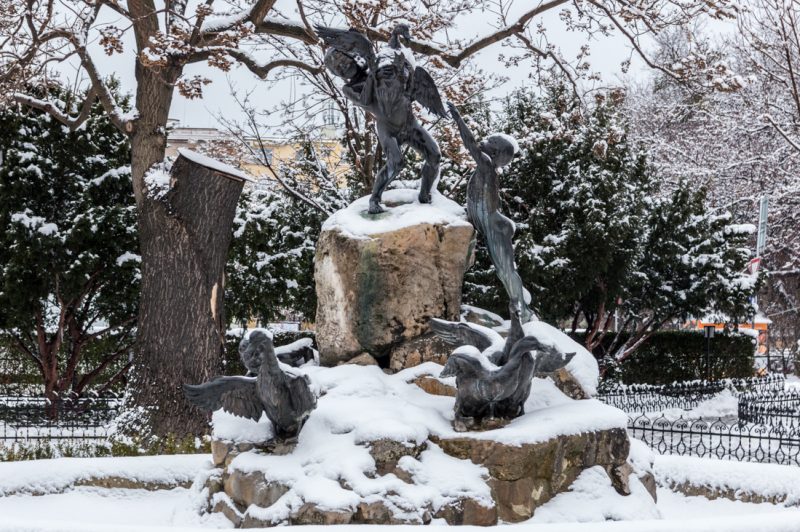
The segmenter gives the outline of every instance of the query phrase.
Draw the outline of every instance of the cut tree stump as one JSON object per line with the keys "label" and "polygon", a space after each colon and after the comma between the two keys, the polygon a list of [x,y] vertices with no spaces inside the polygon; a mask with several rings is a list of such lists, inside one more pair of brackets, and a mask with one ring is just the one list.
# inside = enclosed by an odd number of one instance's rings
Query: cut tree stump
{"label": "cut tree stump", "polygon": [[180,387],[184,383],[200,383],[221,374],[225,334],[223,295],[224,291],[224,270],[228,255],[237,203],[247,177],[238,170],[188,150],[181,150],[170,171],[169,190],[161,198],[146,197],[139,214],[142,249],[142,286],[139,313],[136,370],[133,379],[135,404],[148,410],[149,432],[162,436],[169,434],[181,436],[206,432],[208,415],[188,404]]}

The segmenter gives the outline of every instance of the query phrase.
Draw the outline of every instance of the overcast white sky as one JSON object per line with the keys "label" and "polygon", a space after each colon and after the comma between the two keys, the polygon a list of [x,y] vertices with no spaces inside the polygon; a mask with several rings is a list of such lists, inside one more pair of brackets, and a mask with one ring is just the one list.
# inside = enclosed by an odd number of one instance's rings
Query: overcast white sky
{"label": "overcast white sky", "polygon": [[[293,87],[291,82],[283,82],[277,87],[270,87],[243,67],[236,66],[227,74],[203,64],[196,64],[186,69],[186,75],[202,74],[212,80],[212,84],[205,87],[203,100],[188,100],[181,96],[176,91],[170,116],[180,121],[183,126],[206,127],[218,127],[217,116],[234,117],[240,113],[231,96],[227,76],[241,91],[254,90],[254,101],[262,90],[265,106],[271,106],[288,96]],[[594,70],[602,73],[604,82],[612,84],[621,76],[620,63],[631,56],[629,47],[621,37],[609,37],[591,41],[591,62]],[[531,82],[527,79],[529,69],[524,66],[508,69],[496,58],[503,50],[501,44],[496,44],[481,52],[475,60],[484,71],[508,77],[508,81],[494,91],[489,97],[501,97],[520,85]],[[96,46],[92,52],[102,72],[107,75],[114,74],[121,80],[124,89],[131,92],[135,91],[134,64],[130,53],[108,57]],[[552,42],[561,47],[566,57],[574,57],[581,45],[586,42],[586,35],[566,31],[558,18],[558,12],[553,12],[540,19],[546,26]],[[492,19],[492,15],[476,13],[462,18],[457,29],[465,38],[490,33],[494,28],[486,22]],[[635,56],[629,76],[640,77],[648,75],[648,70]],[[293,2],[288,0],[278,0],[278,8],[284,7],[283,13],[294,13]],[[529,8],[531,0],[518,0],[516,7],[517,11]],[[129,31],[126,35],[128,53],[133,50],[132,38]],[[115,15],[109,11],[103,21],[111,22]],[[191,2],[187,12],[192,14],[195,1]]]}

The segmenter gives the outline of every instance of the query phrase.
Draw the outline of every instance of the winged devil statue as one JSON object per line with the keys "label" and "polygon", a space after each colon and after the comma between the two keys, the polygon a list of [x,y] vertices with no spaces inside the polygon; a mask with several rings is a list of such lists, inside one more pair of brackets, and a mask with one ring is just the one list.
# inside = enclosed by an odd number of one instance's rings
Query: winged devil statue
{"label": "winged devil statue", "polygon": [[[316,407],[316,398],[310,387],[310,382],[307,376],[293,370],[291,366],[281,363],[273,345],[271,334],[261,330],[255,330],[242,340],[239,346],[240,357],[252,376],[234,376],[220,377],[199,385],[183,385],[184,392],[189,401],[201,408],[212,411],[222,408],[233,415],[258,421],[264,412],[273,425],[277,439],[290,439],[296,437],[309,414]],[[299,341],[291,345],[295,347],[290,350],[285,347],[282,353],[284,359],[295,362],[309,356],[313,359],[313,352],[307,342]]]}
{"label": "winged devil statue", "polygon": [[376,53],[371,42],[365,35],[353,29],[343,30],[318,26],[317,32],[329,49],[325,56],[325,64],[329,71],[345,81],[343,92],[347,98],[375,116],[377,135],[387,162],[376,177],[370,200],[369,214],[384,212],[380,204],[382,193],[403,168],[403,147],[407,145],[419,153],[423,160],[419,198],[420,203],[431,203],[431,192],[438,178],[441,153],[438,144],[412,113],[412,102],[416,101],[438,117],[445,118],[447,114],[438,90],[430,74],[422,67],[415,64],[413,54],[403,41],[410,42],[410,28],[404,24],[398,24],[393,30],[387,44]]}

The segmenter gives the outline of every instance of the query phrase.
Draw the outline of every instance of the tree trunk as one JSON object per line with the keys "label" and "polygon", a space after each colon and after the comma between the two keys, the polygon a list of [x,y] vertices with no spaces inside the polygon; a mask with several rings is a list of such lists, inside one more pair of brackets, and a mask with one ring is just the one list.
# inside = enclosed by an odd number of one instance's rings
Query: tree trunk
{"label": "tree trunk", "polygon": [[197,410],[186,401],[181,388],[182,383],[198,384],[221,373],[225,333],[224,306],[224,270],[231,238],[236,205],[244,183],[242,179],[207,167],[179,155],[172,168],[170,190],[161,201],[145,196],[140,205],[140,235],[142,259],[142,282],[138,327],[136,371],[133,384],[136,404],[148,410],[148,431],[161,436],[199,434],[207,431],[207,414]]}

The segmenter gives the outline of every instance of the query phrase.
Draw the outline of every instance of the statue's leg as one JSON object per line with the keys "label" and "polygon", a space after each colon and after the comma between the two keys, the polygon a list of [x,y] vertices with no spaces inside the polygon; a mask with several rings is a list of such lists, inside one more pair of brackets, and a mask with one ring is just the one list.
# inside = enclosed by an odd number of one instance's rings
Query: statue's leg
{"label": "statue's leg", "polygon": [[439,146],[427,130],[417,123],[413,128],[409,137],[409,145],[419,153],[424,158],[424,162],[421,172],[421,181],[419,197],[420,203],[431,203],[431,190],[439,176],[439,167],[441,159],[441,152]]}
{"label": "statue's leg", "polygon": [[512,304],[520,310],[520,319],[522,323],[529,321],[535,316],[525,302],[523,284],[515,266],[513,243],[514,226],[512,221],[500,213],[495,211],[489,214],[488,234],[484,235],[489,253],[498,275],[508,294]]}
{"label": "statue's leg", "polygon": [[377,214],[384,211],[380,204],[383,193],[390,182],[395,178],[402,168],[403,156],[396,138],[387,134],[378,128],[379,139],[385,155],[387,163],[377,174],[369,204],[369,208],[368,212],[371,214]]}

